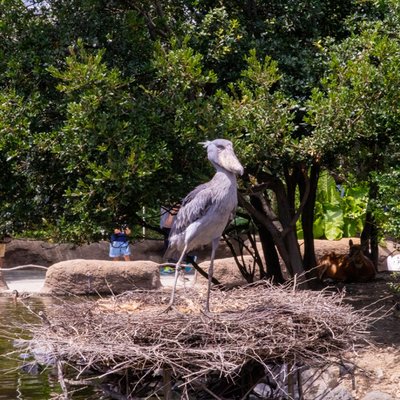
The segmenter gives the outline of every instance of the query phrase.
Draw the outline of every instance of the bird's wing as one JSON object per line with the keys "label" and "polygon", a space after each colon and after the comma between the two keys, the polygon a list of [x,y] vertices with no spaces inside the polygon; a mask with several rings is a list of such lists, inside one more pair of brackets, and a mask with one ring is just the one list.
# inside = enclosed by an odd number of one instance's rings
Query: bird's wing
{"label": "bird's wing", "polygon": [[211,206],[213,202],[213,196],[211,190],[207,184],[202,184],[198,186],[185,197],[182,202],[182,205],[176,217],[173,225],[171,231],[171,235],[182,233],[192,223],[199,219],[206,214],[208,210]]}

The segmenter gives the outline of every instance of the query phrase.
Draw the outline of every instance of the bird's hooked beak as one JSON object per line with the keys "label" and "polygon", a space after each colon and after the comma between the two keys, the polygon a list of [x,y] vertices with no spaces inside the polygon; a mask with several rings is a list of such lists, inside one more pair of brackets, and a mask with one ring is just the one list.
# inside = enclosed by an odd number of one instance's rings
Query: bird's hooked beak
{"label": "bird's hooked beak", "polygon": [[233,150],[233,148],[231,151],[227,151],[223,152],[220,156],[219,162],[222,167],[231,172],[232,172],[237,175],[243,175],[244,169]]}

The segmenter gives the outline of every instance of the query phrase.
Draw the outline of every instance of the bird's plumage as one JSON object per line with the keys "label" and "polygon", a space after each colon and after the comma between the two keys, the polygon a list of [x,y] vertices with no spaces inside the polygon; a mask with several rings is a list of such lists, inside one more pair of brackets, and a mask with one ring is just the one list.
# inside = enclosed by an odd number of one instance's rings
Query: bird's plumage
{"label": "bird's plumage", "polygon": [[180,209],[176,217],[170,232],[168,254],[179,252],[181,256],[177,264],[178,269],[185,253],[200,246],[212,243],[213,247],[211,259],[211,267],[219,239],[230,220],[234,215],[237,205],[237,184],[236,175],[243,173],[243,168],[236,156],[231,141],[223,139],[217,139],[213,141],[208,141],[203,144],[207,149],[208,159],[216,169],[215,175],[209,182],[199,185],[184,198]]}
{"label": "bird's plumage", "polygon": [[217,171],[213,178],[208,182],[198,186],[183,199],[181,207],[176,217],[170,233],[169,242],[170,240],[169,251],[176,251],[181,252],[186,244],[189,251],[197,247],[210,243],[212,239],[219,237],[234,214],[237,204],[237,187],[236,174],[243,174],[243,168],[237,158],[233,150],[232,143],[224,139],[218,139],[211,142],[207,142],[204,144],[208,151],[208,157],[215,167]]}

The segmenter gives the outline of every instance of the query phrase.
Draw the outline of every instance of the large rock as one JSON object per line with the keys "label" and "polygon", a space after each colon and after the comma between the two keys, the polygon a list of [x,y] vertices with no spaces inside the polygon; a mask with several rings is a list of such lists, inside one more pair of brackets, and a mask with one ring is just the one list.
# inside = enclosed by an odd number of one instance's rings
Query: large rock
{"label": "large rock", "polygon": [[[216,259],[214,262],[214,269],[213,276],[222,284],[227,287],[239,286],[244,285],[248,283],[242,275],[236,263],[234,258],[230,257],[231,258]],[[252,267],[253,263],[253,256],[245,256],[243,257],[246,268]],[[199,266],[207,272],[209,268],[210,262],[206,261],[199,264]],[[208,282],[204,277],[198,274],[198,282],[205,284]]]}
{"label": "large rock", "polygon": [[62,295],[107,294],[117,294],[138,288],[143,289],[157,289],[161,287],[159,271],[157,264],[150,261],[138,261],[120,262],[93,260],[76,259],[57,263],[49,267],[47,271],[44,285],[41,293]]}

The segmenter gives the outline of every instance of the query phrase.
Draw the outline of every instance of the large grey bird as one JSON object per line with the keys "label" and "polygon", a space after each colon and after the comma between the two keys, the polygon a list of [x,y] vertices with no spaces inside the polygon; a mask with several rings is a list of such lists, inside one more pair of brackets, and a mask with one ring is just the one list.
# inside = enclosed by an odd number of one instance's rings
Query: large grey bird
{"label": "large grey bird", "polygon": [[225,228],[234,215],[237,205],[237,184],[236,175],[243,175],[243,168],[235,154],[231,141],[222,138],[202,143],[207,150],[208,158],[216,170],[214,177],[208,182],[198,186],[185,197],[173,223],[169,237],[169,246],[167,252],[180,252],[180,257],[176,264],[175,279],[170,301],[167,310],[171,308],[174,302],[177,282],[182,261],[186,253],[193,249],[211,242],[212,246],[209,271],[208,288],[205,309],[209,313],[209,304],[211,284],[213,273],[215,253],[221,236]]}

